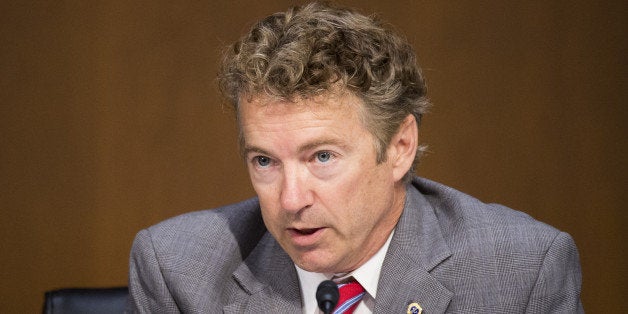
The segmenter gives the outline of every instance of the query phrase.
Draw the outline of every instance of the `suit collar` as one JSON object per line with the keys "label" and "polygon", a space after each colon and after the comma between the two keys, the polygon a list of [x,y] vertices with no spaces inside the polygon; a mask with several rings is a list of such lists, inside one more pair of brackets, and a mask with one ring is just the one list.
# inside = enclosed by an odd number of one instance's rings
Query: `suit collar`
{"label": "suit collar", "polygon": [[445,311],[454,294],[440,283],[430,272],[450,256],[451,251],[445,240],[433,207],[417,189],[410,185],[408,185],[404,210],[398,224],[382,268],[382,274],[379,282],[375,312],[380,313],[406,312],[408,304],[415,302],[420,304],[423,308],[425,313],[441,313]]}
{"label": "suit collar", "polygon": [[436,215],[436,210],[425,197],[413,185],[408,185],[403,213],[396,227],[396,233],[393,239],[393,243],[404,253],[427,271],[431,270],[450,256],[451,252],[449,246],[446,242],[438,219]]}
{"label": "suit collar", "polygon": [[272,236],[267,232],[253,251],[233,273],[233,278],[243,290],[234,295],[232,303],[224,307],[224,313],[296,313],[301,311],[301,294],[296,271],[293,262]]}

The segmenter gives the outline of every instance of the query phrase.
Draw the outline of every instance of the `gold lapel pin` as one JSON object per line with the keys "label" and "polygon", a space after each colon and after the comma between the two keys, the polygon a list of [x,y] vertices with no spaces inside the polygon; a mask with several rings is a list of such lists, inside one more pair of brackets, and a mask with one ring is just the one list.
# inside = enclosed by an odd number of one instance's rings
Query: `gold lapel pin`
{"label": "gold lapel pin", "polygon": [[410,305],[409,303],[407,310],[407,314],[421,314],[423,310],[421,306],[417,303],[411,303]]}

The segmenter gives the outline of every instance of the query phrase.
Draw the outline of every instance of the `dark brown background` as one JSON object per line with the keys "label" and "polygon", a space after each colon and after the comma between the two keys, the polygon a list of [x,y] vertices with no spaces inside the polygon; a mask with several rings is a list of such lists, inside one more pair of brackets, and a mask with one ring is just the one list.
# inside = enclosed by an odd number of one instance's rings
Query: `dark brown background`
{"label": "dark brown background", "polygon": [[[292,1],[4,1],[0,6],[0,94],[1,104],[0,171],[2,216],[0,221],[1,277],[0,313],[40,312],[44,290],[62,287],[126,285],[128,251],[136,231],[176,214],[230,203],[253,195],[245,170],[238,158],[232,114],[223,111],[215,86],[217,57],[222,46],[235,40],[253,21],[269,13],[285,9]],[[420,174],[468,192],[488,202],[498,202],[524,211],[572,234],[579,246],[583,271],[583,302],[588,313],[624,313],[627,293],[626,255],[627,119],[628,1],[554,1],[463,1],[449,2],[399,1],[344,1],[367,12],[376,12],[408,37],[420,56],[435,107],[422,126],[422,140],[430,144],[431,151],[419,169]]]}

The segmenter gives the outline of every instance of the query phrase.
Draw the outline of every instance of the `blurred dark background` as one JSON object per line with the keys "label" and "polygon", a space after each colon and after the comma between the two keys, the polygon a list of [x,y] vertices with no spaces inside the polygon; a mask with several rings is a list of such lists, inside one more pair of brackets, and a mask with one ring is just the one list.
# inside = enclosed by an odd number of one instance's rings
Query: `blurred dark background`
{"label": "blurred dark background", "polygon": [[[185,212],[222,205],[253,196],[243,164],[238,155],[233,114],[223,106],[215,81],[220,50],[241,35],[254,21],[270,13],[282,10],[300,1],[148,1],[5,1],[0,4],[0,185],[1,313],[40,312],[45,290],[62,287],[126,285],[129,247],[136,232],[161,220]],[[417,51],[435,107],[424,120],[420,137],[431,149],[418,170],[421,175],[457,188],[488,202],[498,202],[522,211],[572,234],[579,247],[583,272],[583,303],[588,313],[622,313],[627,309],[624,298],[628,296],[626,214],[628,175],[626,165],[627,157],[628,1],[551,1],[405,1],[387,2],[374,0],[339,2],[382,17],[408,38]]]}

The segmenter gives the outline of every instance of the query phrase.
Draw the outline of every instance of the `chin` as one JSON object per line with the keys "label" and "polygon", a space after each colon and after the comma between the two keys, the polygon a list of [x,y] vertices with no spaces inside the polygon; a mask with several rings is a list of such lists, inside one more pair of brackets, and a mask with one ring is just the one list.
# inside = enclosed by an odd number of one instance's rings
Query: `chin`
{"label": "chin", "polygon": [[292,258],[296,265],[302,269],[310,272],[323,273],[334,273],[335,263],[330,263],[328,259],[321,258],[320,255],[314,258],[309,258],[302,256],[298,258]]}

